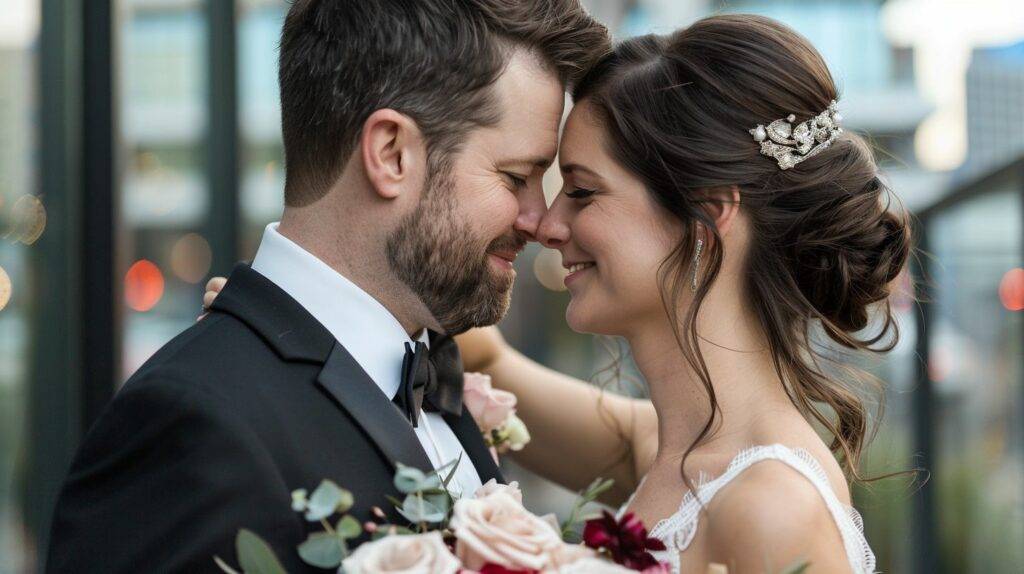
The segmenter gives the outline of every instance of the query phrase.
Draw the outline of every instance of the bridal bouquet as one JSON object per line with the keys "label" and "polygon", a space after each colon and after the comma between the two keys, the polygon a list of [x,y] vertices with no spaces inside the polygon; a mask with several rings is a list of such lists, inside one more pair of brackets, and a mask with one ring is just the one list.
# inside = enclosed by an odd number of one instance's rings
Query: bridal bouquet
{"label": "bridal bouquet", "polygon": [[[412,574],[610,574],[640,571],[651,574],[667,572],[666,566],[656,561],[649,552],[666,548],[659,540],[649,538],[643,524],[630,513],[619,519],[608,513],[585,522],[582,543],[568,541],[582,519],[583,508],[612,486],[612,481],[596,480],[580,495],[567,520],[559,524],[554,515],[538,516],[525,509],[517,483],[503,485],[491,480],[470,497],[455,498],[447,488],[460,461],[456,460],[430,474],[399,464],[393,483],[404,499],[390,499],[398,514],[408,521],[407,525],[388,524],[381,508],[372,509],[377,521],[361,523],[348,513],[355,502],[351,493],[326,479],[311,494],[303,488],[292,492],[292,508],[308,521],[321,524],[324,530],[311,534],[298,548],[299,557],[310,565],[349,574],[407,573]],[[464,403],[478,425],[492,454],[523,448],[531,439],[525,426],[515,413],[516,396],[492,387],[490,377],[476,373],[465,374]],[[243,528],[236,537],[236,550],[242,572],[249,574],[282,574],[286,572],[268,544],[252,532]],[[225,573],[239,573],[217,556],[214,561]],[[371,540],[353,547],[352,542],[367,535]]]}
{"label": "bridal bouquet", "polygon": [[[410,526],[373,522],[362,524],[346,513],[353,505],[353,495],[327,479],[310,495],[304,490],[294,491],[292,508],[308,521],[321,523],[324,531],[311,534],[298,548],[299,555],[307,564],[348,574],[378,574],[394,572],[432,574],[626,574],[637,571],[651,574],[668,572],[665,565],[656,561],[649,551],[665,549],[661,542],[647,537],[647,530],[630,513],[618,520],[608,512],[586,522],[582,544],[566,542],[584,506],[610,487],[611,481],[597,480],[581,494],[569,519],[560,525],[553,515],[540,517],[525,509],[517,483],[503,485],[490,480],[471,497],[455,499],[446,488],[459,462],[454,461],[431,475],[410,467],[400,466],[394,478],[395,487],[406,496],[403,500],[392,499],[398,513],[408,520]],[[243,529],[236,538],[236,549],[242,573],[285,574],[284,569],[269,546],[254,533]],[[217,556],[214,561],[228,574],[239,573]],[[370,533],[371,540],[351,549],[350,541]],[[377,507],[373,515],[384,521],[385,514]]]}

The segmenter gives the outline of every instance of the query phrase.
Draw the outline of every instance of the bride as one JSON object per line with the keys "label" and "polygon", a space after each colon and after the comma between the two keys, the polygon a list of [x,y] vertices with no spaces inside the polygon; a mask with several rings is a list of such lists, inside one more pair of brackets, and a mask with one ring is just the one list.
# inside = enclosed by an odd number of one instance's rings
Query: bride
{"label": "bride", "polygon": [[[535,438],[516,458],[522,465],[570,489],[581,489],[599,475],[616,481],[606,500],[638,515],[669,548],[657,557],[670,563],[674,572],[704,572],[710,562],[726,564],[731,572],[777,572],[794,563],[808,562],[810,572],[874,572],[875,561],[850,500],[850,483],[862,479],[857,466],[868,431],[867,410],[853,387],[857,378],[832,349],[886,351],[897,336],[889,305],[890,285],[905,266],[911,246],[906,215],[887,209],[888,193],[867,144],[840,127],[835,84],[820,55],[803,37],[776,21],[752,15],[713,16],[667,36],[645,35],[622,42],[576,86],[559,153],[565,185],[540,225],[538,241],[561,252],[571,299],[565,317],[575,331],[625,337],[650,390],[650,401],[612,395],[531,361],[506,344],[495,327],[469,332],[458,338],[467,370],[489,373],[496,386],[518,395],[518,412]],[[823,442],[812,423],[824,429],[830,443]]]}

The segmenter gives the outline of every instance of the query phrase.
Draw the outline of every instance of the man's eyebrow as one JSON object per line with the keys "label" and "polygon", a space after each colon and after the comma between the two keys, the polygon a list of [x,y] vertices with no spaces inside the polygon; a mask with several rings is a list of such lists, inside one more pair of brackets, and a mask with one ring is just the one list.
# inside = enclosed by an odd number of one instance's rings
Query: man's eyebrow
{"label": "man's eyebrow", "polygon": [[543,170],[545,170],[553,164],[553,158],[540,156],[530,158],[522,158],[508,159],[499,163],[502,165],[511,166],[524,166],[537,167]]}

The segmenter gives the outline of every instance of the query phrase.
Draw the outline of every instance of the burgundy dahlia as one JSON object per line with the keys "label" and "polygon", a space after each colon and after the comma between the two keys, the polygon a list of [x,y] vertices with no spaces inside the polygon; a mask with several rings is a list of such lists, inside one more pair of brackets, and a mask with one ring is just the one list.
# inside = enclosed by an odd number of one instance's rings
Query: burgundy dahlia
{"label": "burgundy dahlia", "polygon": [[607,553],[615,562],[633,570],[642,571],[653,568],[657,569],[661,565],[649,552],[666,550],[664,543],[655,538],[649,538],[647,530],[640,519],[632,513],[628,513],[618,520],[608,511],[603,511],[602,516],[586,522],[583,535],[584,541],[587,546]]}
{"label": "burgundy dahlia", "polygon": [[479,574],[536,574],[536,571],[523,569],[511,569],[504,566],[491,563],[487,563],[480,569]]}

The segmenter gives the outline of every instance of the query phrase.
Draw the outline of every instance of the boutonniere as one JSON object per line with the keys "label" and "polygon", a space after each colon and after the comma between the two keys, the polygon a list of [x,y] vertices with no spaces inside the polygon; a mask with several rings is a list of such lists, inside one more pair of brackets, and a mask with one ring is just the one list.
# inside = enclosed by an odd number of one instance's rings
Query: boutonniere
{"label": "boutonniere", "polygon": [[509,392],[493,388],[490,376],[479,373],[465,373],[463,402],[482,432],[485,443],[490,447],[496,460],[499,453],[521,450],[532,439],[524,423],[516,414],[517,397]]}

